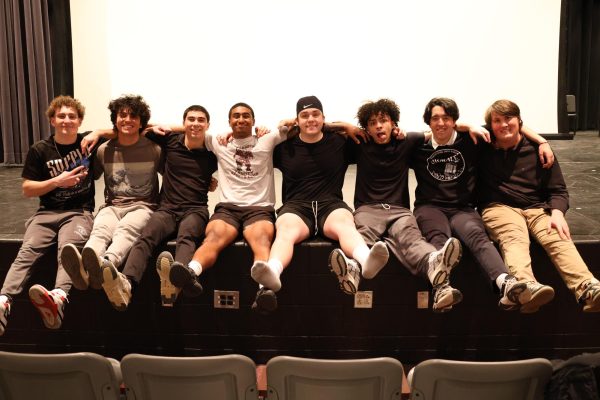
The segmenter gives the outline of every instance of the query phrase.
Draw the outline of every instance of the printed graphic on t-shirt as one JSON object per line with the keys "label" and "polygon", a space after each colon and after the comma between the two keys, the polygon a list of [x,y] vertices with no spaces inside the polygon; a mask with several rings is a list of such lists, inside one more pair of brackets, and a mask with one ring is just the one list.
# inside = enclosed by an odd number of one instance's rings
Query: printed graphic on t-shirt
{"label": "printed graphic on t-shirt", "polygon": [[454,149],[444,148],[434,151],[433,153],[427,160],[427,169],[432,177],[440,181],[450,181],[458,179],[461,176],[465,169],[465,161],[461,152]]}
{"label": "printed graphic on t-shirt", "polygon": [[254,144],[237,147],[235,147],[235,151],[233,156],[236,164],[236,170],[232,172],[237,176],[241,178],[252,178],[257,177],[258,173],[252,169],[252,160],[254,159],[254,155],[252,151]]}
{"label": "printed graphic on t-shirt", "polygon": [[153,181],[152,177],[154,173],[154,161],[138,162],[116,163],[112,164],[112,172],[107,178],[107,184],[112,190],[115,196],[119,197],[142,198],[147,198],[151,196],[153,191]]}
{"label": "printed graphic on t-shirt", "polygon": [[[46,166],[51,177],[55,177],[66,171],[73,169],[72,167],[85,158],[79,149],[72,149],[66,156],[61,159],[54,159],[46,162]],[[82,179],[80,182],[72,186],[65,188],[58,188],[52,192],[53,201],[65,201],[86,193],[90,190],[92,183],[90,179]]]}
{"label": "printed graphic on t-shirt", "polygon": [[45,162],[51,177],[55,177],[61,174],[62,172],[70,169],[70,166],[75,165],[82,160],[84,157],[80,149],[72,149],[63,159],[55,159]]}

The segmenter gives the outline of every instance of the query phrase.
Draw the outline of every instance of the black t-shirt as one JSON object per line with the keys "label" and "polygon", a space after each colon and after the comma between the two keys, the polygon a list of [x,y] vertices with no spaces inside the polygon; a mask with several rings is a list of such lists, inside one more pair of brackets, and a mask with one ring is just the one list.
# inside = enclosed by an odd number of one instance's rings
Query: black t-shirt
{"label": "black t-shirt", "polygon": [[457,132],[456,141],[451,145],[442,145],[434,149],[430,140],[414,152],[411,161],[411,166],[414,170],[417,181],[417,187],[415,191],[415,206],[423,204],[430,204],[442,207],[475,207],[475,187],[477,179],[476,171],[479,148],[473,142],[468,133]]}
{"label": "black t-shirt", "polygon": [[412,152],[424,143],[424,135],[420,133],[409,133],[405,140],[397,140],[393,137],[388,144],[377,144],[373,142],[364,143],[357,145],[352,141],[356,157],[357,169],[357,175],[355,188],[354,205],[356,209],[364,204],[382,203],[409,208],[410,204],[408,185],[408,165]]}
{"label": "black t-shirt", "polygon": [[[76,141],[68,146],[56,143],[53,135],[49,138],[38,141],[29,149],[22,173],[24,179],[35,181],[44,181],[60,175],[64,171],[71,170],[79,163],[86,165],[92,172],[95,157],[88,158],[83,155],[80,145],[83,135],[78,133]],[[83,181],[76,185],[68,188],[57,188],[45,194],[40,197],[40,210],[63,210],[82,209],[90,211],[94,211],[94,187],[93,174],[90,172]]]}
{"label": "black t-shirt", "polygon": [[150,132],[145,136],[159,145],[163,149],[162,153],[165,161],[162,185],[160,195],[160,209],[184,210],[190,208],[207,206],[208,198],[207,194],[212,174],[217,170],[217,161],[215,155],[205,148],[194,149],[190,150],[185,145],[183,133],[174,133],[163,136]]}
{"label": "black t-shirt", "polygon": [[338,134],[324,131],[322,139],[315,143],[304,143],[298,135],[276,146],[274,152],[274,166],[281,170],[283,178],[282,189],[282,199],[283,203],[290,200],[319,201],[336,199],[343,200],[342,190],[345,174],[350,158],[350,143],[344,137]]}

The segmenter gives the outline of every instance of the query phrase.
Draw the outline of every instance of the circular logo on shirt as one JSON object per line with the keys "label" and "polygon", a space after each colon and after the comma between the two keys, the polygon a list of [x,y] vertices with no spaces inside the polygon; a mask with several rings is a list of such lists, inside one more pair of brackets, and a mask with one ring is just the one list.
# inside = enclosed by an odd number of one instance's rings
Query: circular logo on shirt
{"label": "circular logo on shirt", "polygon": [[431,176],[440,181],[451,181],[456,179],[461,176],[465,169],[465,161],[461,152],[454,149],[445,148],[434,151],[433,153],[427,160],[427,169],[431,175]]}

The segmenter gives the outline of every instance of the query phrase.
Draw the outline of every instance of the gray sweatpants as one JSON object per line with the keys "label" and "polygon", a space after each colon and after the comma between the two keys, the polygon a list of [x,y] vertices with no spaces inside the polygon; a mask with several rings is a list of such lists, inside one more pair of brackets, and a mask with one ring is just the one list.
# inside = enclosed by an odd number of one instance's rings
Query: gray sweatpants
{"label": "gray sweatpants", "polygon": [[60,258],[61,249],[66,244],[72,244],[81,248],[88,238],[90,233],[93,221],[92,213],[89,211],[77,210],[57,211],[38,211],[25,222],[26,229],[21,247],[7,274],[0,293],[11,296],[15,296],[22,292],[32,272],[32,267],[49,249],[56,242],[58,246],[58,262],[57,273],[54,288],[59,288],[68,293],[72,285],[71,280],[62,265]]}
{"label": "gray sweatpants", "polygon": [[428,263],[429,253],[436,251],[435,247],[424,239],[413,215],[410,210],[403,207],[384,204],[367,204],[359,207],[354,214],[354,218],[357,229],[364,239],[368,246],[372,246],[376,241],[383,240],[398,259],[412,274],[427,278]]}
{"label": "gray sweatpants", "polygon": [[132,205],[123,207],[113,206],[108,206],[101,208],[94,220],[93,229],[89,239],[85,246],[94,249],[97,255],[101,257],[106,257],[118,268],[127,255],[140,234],[142,230],[149,220],[153,210],[147,206],[143,205]]}

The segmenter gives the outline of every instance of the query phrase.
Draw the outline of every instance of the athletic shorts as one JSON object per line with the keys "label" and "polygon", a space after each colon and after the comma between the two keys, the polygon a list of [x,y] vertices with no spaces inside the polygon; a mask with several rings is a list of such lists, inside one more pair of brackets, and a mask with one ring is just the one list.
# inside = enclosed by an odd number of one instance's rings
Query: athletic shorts
{"label": "athletic shorts", "polygon": [[345,209],[352,213],[352,210],[344,201],[336,199],[331,200],[317,201],[310,201],[292,200],[285,203],[282,207],[277,210],[277,215],[278,217],[286,213],[291,213],[296,215],[302,219],[302,220],[313,234],[316,235],[320,232],[323,233],[324,224],[328,216],[334,211],[338,209]]}
{"label": "athletic shorts", "polygon": [[244,229],[255,222],[260,221],[267,221],[274,224],[275,218],[274,206],[237,206],[230,203],[218,203],[215,207],[214,212],[209,221],[217,220],[221,220],[233,226],[239,231],[241,226]]}

